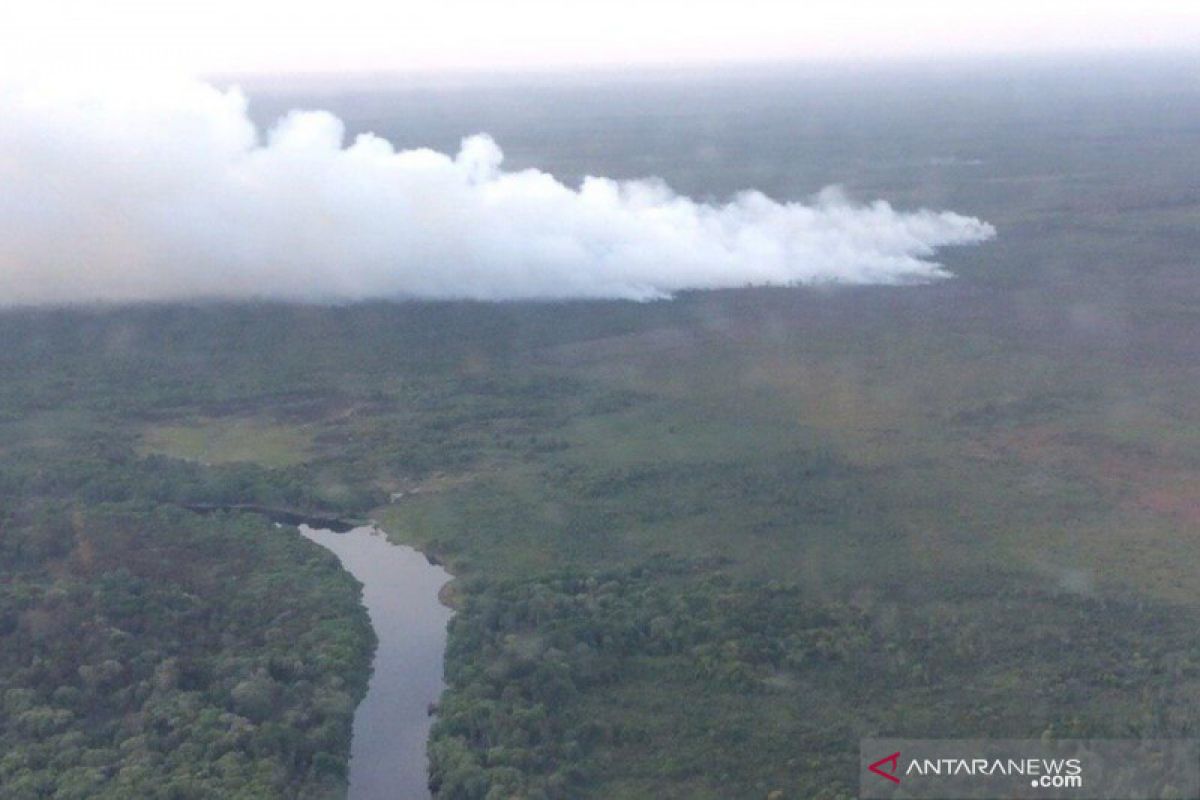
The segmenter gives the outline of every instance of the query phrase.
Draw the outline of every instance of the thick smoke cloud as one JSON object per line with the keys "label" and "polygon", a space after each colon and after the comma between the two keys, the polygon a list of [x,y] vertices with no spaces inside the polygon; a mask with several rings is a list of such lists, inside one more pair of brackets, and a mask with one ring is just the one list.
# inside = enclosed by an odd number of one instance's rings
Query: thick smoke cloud
{"label": "thick smoke cloud", "polygon": [[400,296],[489,299],[596,297],[652,299],[683,289],[827,282],[862,284],[924,281],[946,275],[932,257],[938,247],[981,242],[995,233],[985,222],[951,213],[899,212],[882,202],[855,206],[830,189],[807,203],[780,203],[751,190],[717,206],[680,197],[658,180],[629,181],[589,178],[575,189],[538,170],[504,171],[500,148],[486,135],[468,137],[455,157],[424,149],[398,151],[377,136],[363,135],[346,146],[342,122],[324,112],[293,112],[262,137],[247,117],[245,97],[196,82],[0,88],[0,305],[103,301],[260,297],[318,301]]}

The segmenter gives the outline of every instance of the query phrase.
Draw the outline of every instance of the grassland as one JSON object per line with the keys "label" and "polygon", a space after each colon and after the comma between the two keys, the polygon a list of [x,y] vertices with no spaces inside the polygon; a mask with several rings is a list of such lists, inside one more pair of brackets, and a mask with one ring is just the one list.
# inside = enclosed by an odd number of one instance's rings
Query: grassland
{"label": "grassland", "polygon": [[146,429],[139,452],[198,462],[202,464],[220,464],[238,462],[252,462],[268,468],[286,467],[304,462],[310,456],[311,436],[301,427],[266,423],[250,419],[235,418],[202,420],[183,425],[153,425]]}

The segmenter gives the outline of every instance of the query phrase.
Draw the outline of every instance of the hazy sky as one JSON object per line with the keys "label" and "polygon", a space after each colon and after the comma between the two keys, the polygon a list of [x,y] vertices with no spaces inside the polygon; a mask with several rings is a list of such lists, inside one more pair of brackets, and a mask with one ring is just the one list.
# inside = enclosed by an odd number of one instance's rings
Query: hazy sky
{"label": "hazy sky", "polygon": [[0,69],[12,74],[31,69],[153,68],[198,73],[257,71],[399,70],[490,67],[525,68],[635,64],[683,64],[734,61],[935,56],[1029,52],[1200,47],[1200,3],[1187,0],[905,0],[485,0],[5,0],[0,3]]}

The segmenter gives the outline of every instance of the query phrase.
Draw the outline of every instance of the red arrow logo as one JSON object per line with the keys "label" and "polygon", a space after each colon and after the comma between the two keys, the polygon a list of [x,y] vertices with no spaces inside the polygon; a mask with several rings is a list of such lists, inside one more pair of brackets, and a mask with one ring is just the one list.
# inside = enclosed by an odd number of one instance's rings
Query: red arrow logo
{"label": "red arrow logo", "polygon": [[[898,751],[891,755],[873,763],[868,766],[869,771],[897,784],[901,782],[896,775],[899,768],[898,761],[901,753]],[[879,768],[885,764],[891,764],[890,768],[886,773]]]}

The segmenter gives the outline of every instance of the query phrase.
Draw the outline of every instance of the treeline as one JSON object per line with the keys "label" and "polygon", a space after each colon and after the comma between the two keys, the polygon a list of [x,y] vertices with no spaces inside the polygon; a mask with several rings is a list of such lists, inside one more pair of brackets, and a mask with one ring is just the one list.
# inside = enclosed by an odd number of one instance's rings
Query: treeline
{"label": "treeline", "polygon": [[[544,799],[601,796],[606,774],[617,760],[627,773],[630,766],[621,753],[635,752],[660,761],[651,780],[665,788],[672,779],[669,760],[699,755],[682,729],[668,748],[638,714],[605,712],[593,704],[604,688],[623,683],[654,691],[641,681],[663,667],[697,691],[688,702],[702,705],[726,695],[770,694],[783,671],[833,677],[863,660],[873,641],[863,616],[846,607],[817,604],[803,598],[797,587],[740,585],[706,565],[659,557],[641,567],[603,572],[575,572],[535,580],[475,582],[452,626],[447,668],[449,686],[430,742],[432,784],[442,800]],[[732,771],[723,777],[729,796],[739,796],[783,764],[771,765],[739,748],[721,759]],[[835,793],[851,795],[850,785],[836,780]],[[626,701],[650,701],[637,693]],[[669,683],[657,687],[671,693]]]}
{"label": "treeline", "polygon": [[[931,591],[894,587],[892,597],[856,603],[816,599],[799,585],[736,580],[710,564],[659,557],[637,567],[501,581],[473,580],[451,625],[446,691],[430,742],[431,780],[440,800],[475,800],[637,797],[688,798],[854,797],[857,789],[857,740],[903,728],[911,736],[1144,737],[1184,735],[1192,724],[1180,703],[1179,683],[1200,676],[1200,654],[1187,627],[1155,608],[1012,588],[997,576],[948,581]],[[1114,699],[1108,707],[1092,702],[1100,694]]]}
{"label": "treeline", "polygon": [[[0,312],[0,376],[0,423],[11,413],[66,408],[84,409],[118,418],[165,418],[199,410],[225,414],[269,412],[303,419],[321,411],[328,399],[348,396],[386,404],[411,398],[425,376],[461,375],[476,384],[457,387],[437,383],[426,399],[449,398],[454,405],[466,395],[487,396],[510,388],[483,372],[526,356],[531,348],[580,341],[655,324],[640,304],[582,303],[568,305],[461,303],[378,303],[331,307],[263,303],[144,306],[128,308]],[[672,316],[684,310],[662,308]],[[526,375],[517,384],[530,384]]]}
{"label": "treeline", "polygon": [[354,582],[328,553],[253,516],[204,517],[164,506],[31,503],[0,518],[0,796],[14,800],[108,798],[325,798],[343,794],[353,712],[369,678],[373,636]]}
{"label": "treeline", "polygon": [[245,504],[354,514],[373,507],[386,499],[386,494],[368,484],[354,486],[339,480],[337,492],[323,491],[311,465],[270,469],[248,462],[208,465],[153,454],[141,455],[136,452],[132,436],[113,429],[80,431],[58,430],[50,443],[18,441],[6,448],[0,460],[0,497],[12,498],[14,502],[66,500],[82,504],[133,502],[175,505],[205,504],[226,505]]}

